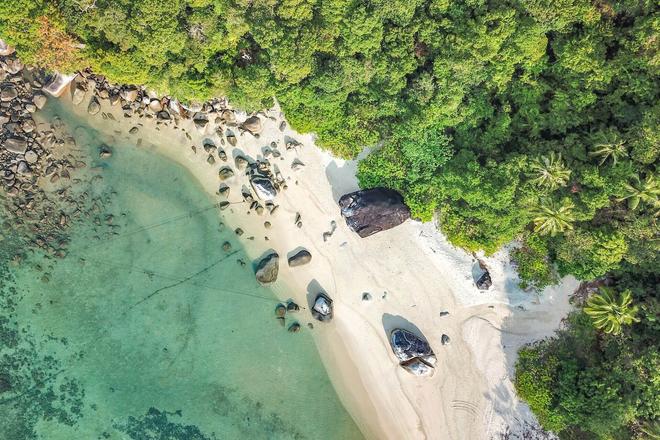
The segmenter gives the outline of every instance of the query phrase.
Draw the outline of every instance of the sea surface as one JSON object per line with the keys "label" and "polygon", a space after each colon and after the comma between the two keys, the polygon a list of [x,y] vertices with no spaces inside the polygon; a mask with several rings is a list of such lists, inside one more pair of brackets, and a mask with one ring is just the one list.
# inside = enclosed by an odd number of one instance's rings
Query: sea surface
{"label": "sea surface", "polygon": [[[153,439],[166,440],[239,439],[359,439],[361,434],[341,404],[329,380],[309,330],[306,310],[297,314],[303,331],[291,334],[275,319],[274,310],[278,300],[272,292],[255,281],[252,266],[233,231],[224,226],[215,203],[186,170],[165,158],[136,145],[115,143],[112,138],[93,131],[54,101],[41,114],[70,128],[78,155],[86,158],[87,167],[74,174],[68,192],[79,201],[83,215],[71,215],[65,258],[54,258],[27,244],[26,238],[6,228],[0,233],[0,440],[44,439]],[[112,157],[100,158],[98,148],[105,143],[112,151]],[[231,250],[222,249],[225,242],[231,243]]]}

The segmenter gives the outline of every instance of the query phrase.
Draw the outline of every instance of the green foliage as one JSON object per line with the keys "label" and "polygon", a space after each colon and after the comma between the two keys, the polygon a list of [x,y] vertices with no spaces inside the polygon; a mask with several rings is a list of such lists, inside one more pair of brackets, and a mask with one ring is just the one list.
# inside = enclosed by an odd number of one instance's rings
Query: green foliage
{"label": "green foliage", "polygon": [[[660,102],[658,38],[660,27],[657,4],[650,1],[527,0],[519,2],[424,0],[261,0],[247,1],[213,0],[60,0],[0,0],[0,38],[15,46],[24,62],[55,69],[88,65],[114,82],[140,83],[183,100],[201,100],[226,94],[235,106],[252,110],[279,102],[293,128],[317,134],[319,143],[342,157],[354,157],[367,146],[374,151],[359,164],[358,175],[362,187],[385,186],[401,190],[415,217],[426,221],[436,217],[442,230],[455,245],[491,253],[514,238],[523,238],[523,247],[514,253],[524,286],[540,288],[554,282],[553,267],[587,281],[626,267],[626,273],[657,273],[659,248],[657,221],[660,210],[657,176],[660,153]],[[649,295],[631,288],[642,322],[625,327],[622,335],[598,340],[587,315],[578,312],[567,330],[521,357],[519,371],[535,370],[543,380],[521,379],[516,384],[545,424],[568,438],[621,438],[658,417],[658,305]]]}
{"label": "green foliage", "polygon": [[517,265],[517,270],[521,280],[519,285],[524,289],[532,288],[539,290],[556,283],[557,279],[553,266],[548,255],[549,252],[547,243],[541,236],[534,234],[530,234],[524,241],[521,247],[515,249],[511,252],[511,256]]}
{"label": "green foliage", "polygon": [[[519,395],[528,402],[544,428],[555,431],[563,439],[623,439],[642,438],[635,434],[654,428],[649,421],[656,420],[660,415],[660,327],[657,322],[656,280],[653,273],[639,272],[634,275],[623,271],[614,280],[614,291],[627,292],[621,298],[605,301],[609,306],[616,302],[617,307],[634,300],[639,306],[639,319],[622,328],[620,333],[596,333],[591,316],[579,310],[570,315],[566,327],[558,332],[555,337],[524,348],[520,352],[516,367],[515,387]],[[600,302],[594,306],[601,308]]]}
{"label": "green foliage", "polygon": [[534,226],[534,231],[542,235],[549,235],[554,236],[558,233],[573,229],[572,223],[575,219],[572,213],[574,206],[570,200],[565,200],[560,203],[550,200],[542,200],[540,204],[532,210]]}
{"label": "green foliage", "polygon": [[531,172],[529,174],[531,182],[541,187],[546,188],[551,191],[557,189],[566,185],[570,176],[571,172],[562,161],[561,154],[556,155],[552,151],[549,156],[542,156],[534,160],[530,165]]}
{"label": "green foliage", "polygon": [[583,311],[593,319],[595,327],[602,330],[606,333],[610,333],[615,335],[621,333],[622,326],[629,325],[633,323],[639,321],[635,316],[637,312],[637,307],[631,307],[632,297],[630,290],[626,290],[620,293],[615,292],[612,288],[605,287],[601,287],[600,292],[591,296]]}
{"label": "green foliage", "polygon": [[[253,110],[271,104],[276,97],[295,130],[317,133],[319,143],[341,156],[352,157],[368,146],[374,152],[358,166],[362,186],[386,185],[402,192],[415,217],[426,221],[437,215],[441,229],[455,245],[491,253],[510,240],[525,235],[534,222],[536,233],[559,237],[546,243],[548,257],[565,261],[560,266],[583,277],[616,267],[617,261],[647,261],[653,250],[648,241],[659,211],[654,177],[660,150],[658,119],[660,95],[657,79],[660,57],[656,44],[660,23],[653,2],[590,2],[583,0],[497,2],[305,0],[262,0],[247,2],[220,0],[59,1],[21,0],[0,3],[0,36],[16,46],[25,61],[57,68],[62,46],[71,49],[66,66],[88,65],[113,81],[143,83],[161,93],[171,93],[184,100],[199,100],[226,94],[235,106]],[[601,241],[589,237],[610,221],[628,242],[609,258],[600,255]],[[560,236],[569,232],[580,239],[580,252],[601,263],[581,270]],[[58,32],[44,32],[44,16]],[[536,254],[533,260],[540,264],[544,257]]]}
{"label": "green foliage", "polygon": [[580,280],[591,280],[601,277],[610,271],[618,268],[628,249],[628,245],[623,234],[606,229],[600,229],[586,230],[581,228],[563,235],[560,239],[556,241],[555,249],[558,268],[561,275],[573,274]]}

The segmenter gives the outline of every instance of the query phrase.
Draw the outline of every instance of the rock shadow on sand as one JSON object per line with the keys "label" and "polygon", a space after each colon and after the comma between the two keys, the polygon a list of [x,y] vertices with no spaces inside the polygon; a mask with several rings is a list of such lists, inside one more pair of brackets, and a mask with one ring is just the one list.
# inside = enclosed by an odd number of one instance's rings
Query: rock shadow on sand
{"label": "rock shadow on sand", "polygon": [[399,315],[392,315],[387,313],[383,313],[382,320],[383,328],[389,341],[391,333],[393,330],[398,328],[406,330],[416,335],[427,342],[428,342],[427,338],[425,337],[423,333],[416,325]]}

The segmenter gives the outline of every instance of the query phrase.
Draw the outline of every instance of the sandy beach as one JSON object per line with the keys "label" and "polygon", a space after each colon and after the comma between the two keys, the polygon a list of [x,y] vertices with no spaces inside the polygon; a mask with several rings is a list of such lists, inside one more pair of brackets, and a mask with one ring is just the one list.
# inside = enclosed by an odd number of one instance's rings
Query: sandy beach
{"label": "sandy beach", "polygon": [[[450,245],[434,225],[409,221],[398,227],[363,239],[350,230],[341,217],[337,201],[341,195],[358,189],[355,162],[336,159],[315,146],[313,135],[301,135],[287,128],[279,130],[283,116],[277,108],[258,114],[263,126],[259,138],[230,127],[238,141],[233,148],[217,134],[213,120],[201,131],[191,119],[182,119],[177,126],[156,125],[156,118],[124,118],[120,105],[110,106],[108,100],[100,100],[101,112],[91,117],[86,110],[93,92],[89,91],[79,106],[71,104],[71,94],[65,91],[60,99],[101,132],[164,155],[188,169],[218,201],[218,168],[229,165],[236,174],[223,182],[231,187],[228,200],[232,204],[220,213],[226,228],[242,228],[241,242],[254,260],[273,250],[280,255],[279,279],[271,285],[281,300],[293,299],[307,310],[301,311],[301,322],[314,324],[313,330],[304,325],[302,331],[311,331],[338,395],[367,439],[492,439],[507,431],[514,437],[536,422],[526,406],[516,398],[511,380],[516,351],[522,344],[551,335],[570,308],[567,297],[578,285],[574,279],[563,279],[561,284],[538,295],[521,291],[505,250],[484,260],[494,281],[489,291],[478,291],[473,279],[476,258]],[[238,153],[252,159],[262,158],[271,141],[276,143],[280,158],[268,158],[282,173],[288,187],[276,197],[277,211],[259,215],[241,198],[241,187],[249,181],[233,162]],[[415,377],[401,368],[389,345],[389,332],[398,327],[423,333],[439,359],[433,377]],[[334,300],[334,319],[328,323],[316,322],[309,313],[309,301],[322,290]],[[226,150],[228,161],[209,164],[203,144],[207,140]],[[285,259],[301,247],[313,254],[310,264],[289,268]],[[300,144],[288,151],[285,144],[293,138]],[[238,123],[250,116],[236,111]],[[444,333],[452,340],[445,346],[440,341]],[[112,114],[114,119],[103,118],[101,113]],[[298,213],[303,226],[295,226]],[[294,161],[305,164],[293,168]],[[371,299],[362,299],[366,292]]]}

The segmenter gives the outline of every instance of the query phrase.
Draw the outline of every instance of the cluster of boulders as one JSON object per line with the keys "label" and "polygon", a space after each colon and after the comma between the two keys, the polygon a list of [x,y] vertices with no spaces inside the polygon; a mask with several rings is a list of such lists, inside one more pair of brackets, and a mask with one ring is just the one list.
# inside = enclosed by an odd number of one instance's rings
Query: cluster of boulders
{"label": "cluster of boulders", "polygon": [[[287,314],[293,312],[299,312],[300,308],[293,300],[289,300],[286,304],[278,303],[275,309],[275,314],[276,318],[284,328]],[[301,328],[300,324],[296,320],[288,327],[288,331],[294,333],[299,332]]]}
{"label": "cluster of boulders", "polygon": [[[49,124],[37,124],[34,118],[36,112],[44,108],[49,98],[49,86],[55,77],[37,69],[24,66],[15,55],[14,51],[0,40],[0,192],[9,197],[3,197],[6,228],[25,237],[34,246],[40,248],[48,255],[64,258],[69,241],[66,231],[69,224],[84,216],[103,216],[104,199],[84,192],[75,193],[74,183],[101,176],[82,175],[81,170],[87,168],[87,159],[76,151],[74,139],[63,122],[54,116]],[[106,224],[105,219],[97,218],[98,222]]]}

